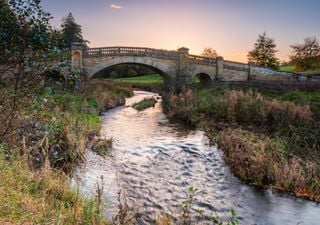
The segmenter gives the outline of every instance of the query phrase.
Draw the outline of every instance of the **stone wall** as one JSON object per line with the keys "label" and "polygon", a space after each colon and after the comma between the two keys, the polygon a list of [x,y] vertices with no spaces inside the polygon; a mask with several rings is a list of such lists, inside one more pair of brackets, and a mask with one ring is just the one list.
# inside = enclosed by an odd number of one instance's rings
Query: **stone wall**
{"label": "stone wall", "polygon": [[248,80],[249,76],[249,68],[248,64],[244,64],[230,61],[223,61],[223,68],[221,74],[218,75],[218,80],[227,81],[243,81]]}
{"label": "stone wall", "polygon": [[293,79],[293,75],[291,73],[281,72],[276,71],[269,68],[261,67],[254,67],[253,70],[253,74],[251,75],[251,79],[256,80],[261,80],[266,81],[270,80],[271,81],[278,80],[282,81],[291,80]]}

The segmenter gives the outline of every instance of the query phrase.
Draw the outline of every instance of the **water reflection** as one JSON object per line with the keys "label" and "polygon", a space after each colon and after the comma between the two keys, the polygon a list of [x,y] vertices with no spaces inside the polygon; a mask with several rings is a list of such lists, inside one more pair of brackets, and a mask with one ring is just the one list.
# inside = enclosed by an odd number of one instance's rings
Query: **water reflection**
{"label": "water reflection", "polygon": [[214,215],[224,218],[228,217],[230,208],[234,208],[241,218],[241,224],[277,225],[288,224],[296,224],[301,221],[307,225],[313,225],[320,224],[320,208],[317,204],[292,197],[286,194],[273,193],[269,190],[259,190],[244,184],[231,174],[222,159],[222,153],[215,147],[208,145],[208,140],[202,132],[189,129],[177,124],[171,124],[163,113],[159,102],[155,107],[142,112],[138,112],[129,106],[146,97],[155,96],[155,94],[146,92],[136,92],[134,97],[128,99],[126,106],[117,108],[107,112],[103,117],[103,124],[101,135],[107,137],[112,137],[116,140],[110,157],[103,159],[88,150],[87,157],[88,161],[84,167],[76,173],[80,178],[80,189],[86,193],[93,194],[97,180],[102,176],[105,189],[104,197],[108,201],[110,206],[106,214],[111,215],[115,212],[117,204],[117,194],[119,189],[125,190],[129,205],[136,209],[140,209],[144,216],[142,224],[154,219],[162,212],[168,212],[177,217],[180,213],[180,204],[185,198],[186,192],[189,186],[197,187],[201,192],[196,197],[195,202],[198,209],[203,210],[204,216],[196,224],[206,224],[208,219]]}

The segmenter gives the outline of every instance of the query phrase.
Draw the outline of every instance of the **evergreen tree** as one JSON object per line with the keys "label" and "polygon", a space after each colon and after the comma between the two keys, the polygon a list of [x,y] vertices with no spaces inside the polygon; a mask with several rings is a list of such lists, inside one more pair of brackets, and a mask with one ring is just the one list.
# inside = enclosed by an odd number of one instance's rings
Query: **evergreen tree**
{"label": "evergreen tree", "polygon": [[277,69],[279,62],[278,58],[276,56],[277,51],[276,48],[275,40],[267,36],[266,32],[262,33],[264,34],[260,34],[256,42],[252,51],[249,51],[248,56],[247,56],[249,61],[254,62],[259,66],[271,67],[272,68]]}
{"label": "evergreen tree", "polygon": [[61,26],[62,28],[61,32],[62,30],[63,47],[69,49],[71,48],[71,44],[75,42],[81,43],[85,48],[87,47],[87,43],[90,43],[82,37],[82,29],[80,25],[76,23],[75,19],[71,13],[70,13],[66,16],[68,17],[63,18],[63,22]]}

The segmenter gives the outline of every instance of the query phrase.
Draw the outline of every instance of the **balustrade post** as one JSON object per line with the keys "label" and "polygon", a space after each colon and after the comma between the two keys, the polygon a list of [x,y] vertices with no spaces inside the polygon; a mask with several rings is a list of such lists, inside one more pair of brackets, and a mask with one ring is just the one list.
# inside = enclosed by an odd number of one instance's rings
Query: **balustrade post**
{"label": "balustrade post", "polygon": [[255,72],[254,67],[255,69],[255,63],[254,62],[250,62],[248,63],[249,67],[248,76],[248,80],[251,80],[255,78]]}
{"label": "balustrade post", "polygon": [[223,79],[223,74],[224,62],[224,58],[222,56],[218,56],[217,58],[216,56],[216,79],[219,80]]}

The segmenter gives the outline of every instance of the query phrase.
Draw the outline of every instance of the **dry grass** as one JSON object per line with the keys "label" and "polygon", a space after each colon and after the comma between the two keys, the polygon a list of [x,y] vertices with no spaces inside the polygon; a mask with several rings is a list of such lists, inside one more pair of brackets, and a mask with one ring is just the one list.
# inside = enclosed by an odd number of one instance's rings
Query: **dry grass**
{"label": "dry grass", "polygon": [[192,92],[188,91],[177,96],[164,96],[164,109],[170,117],[179,118],[192,125],[200,127],[207,131],[209,137],[225,151],[225,160],[235,173],[241,178],[257,185],[269,185],[278,189],[290,191],[300,195],[320,200],[320,156],[319,152],[320,146],[320,122],[316,113],[308,104],[299,104],[289,101],[281,101],[274,98],[266,97],[257,92],[237,90],[215,89]]}
{"label": "dry grass", "polygon": [[85,224],[107,224],[96,211],[98,206],[95,201],[88,200],[81,198],[77,192],[70,189],[67,177],[50,169],[47,169],[35,172],[30,170],[26,159],[16,158],[12,160],[3,160],[3,149],[1,149],[0,158],[0,217],[1,224],[64,224],[68,225]]}
{"label": "dry grass", "polygon": [[240,130],[242,129],[228,129],[222,132],[218,144],[224,151],[225,160],[235,173],[241,178],[257,185],[268,185],[277,189],[284,190],[288,190],[295,193],[300,196],[310,197],[319,201],[320,199],[320,185],[319,181],[320,175],[320,166],[315,162],[309,161],[305,161],[298,157],[293,155],[289,157],[286,157],[286,143],[280,139],[274,138],[272,139],[262,135],[257,135],[251,132]]}
{"label": "dry grass", "polygon": [[[25,124],[1,141],[7,146],[6,150],[0,145],[0,224],[80,224],[85,225],[98,224],[106,224],[100,213],[98,201],[81,198],[78,193],[70,189],[67,177],[59,172],[55,172],[52,168],[67,172],[73,171],[73,167],[84,160],[84,152],[88,141],[100,131],[100,122],[99,114],[107,109],[124,103],[124,98],[132,95],[132,90],[114,84],[101,82],[91,84],[90,89],[77,93],[58,89],[49,93],[43,93],[33,97],[19,112],[21,114],[19,124]],[[11,160],[3,160],[5,154]],[[21,153],[25,155],[21,159]]]}

